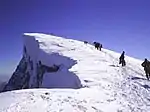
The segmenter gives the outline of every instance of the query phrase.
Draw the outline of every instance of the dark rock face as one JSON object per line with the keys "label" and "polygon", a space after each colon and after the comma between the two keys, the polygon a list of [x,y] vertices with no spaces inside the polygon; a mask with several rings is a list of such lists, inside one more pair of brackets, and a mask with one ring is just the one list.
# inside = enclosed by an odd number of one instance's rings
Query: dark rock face
{"label": "dark rock face", "polygon": [[0,93],[2,91],[7,83],[8,82],[0,82]]}
{"label": "dark rock face", "polygon": [[0,77],[0,92],[3,90],[9,79],[9,75],[7,74],[3,75],[5,74],[1,74]]}
{"label": "dark rock face", "polygon": [[[33,61],[31,60],[29,55],[27,55],[27,51],[25,47],[24,48],[24,53],[23,57],[19,63],[15,71],[10,79],[2,91],[2,92],[14,90],[23,89],[34,88],[38,88],[42,85],[43,77],[44,73],[49,72],[57,72],[59,70],[59,66],[55,65],[51,67],[45,66],[47,65],[42,65],[41,61],[39,61],[36,65],[36,69],[34,69],[33,65]],[[34,71],[36,71],[36,75],[35,80],[36,80],[34,86],[29,84],[31,80],[30,79],[33,72]]]}
{"label": "dark rock face", "polygon": [[44,73],[49,72],[57,72],[59,70],[59,66],[55,65],[51,66],[53,67],[49,67],[47,66],[42,64],[40,60],[38,64],[37,62],[37,79],[36,84],[37,82],[37,87],[40,87],[42,83],[43,79],[43,77]]}
{"label": "dark rock face", "polygon": [[25,59],[25,57],[23,57],[20,62],[16,69],[16,70],[13,74],[9,81],[5,87],[3,91],[14,90],[19,89],[23,89],[25,87],[26,88],[28,84],[27,83],[27,82],[29,79],[30,74],[28,74],[27,69],[28,64]]}

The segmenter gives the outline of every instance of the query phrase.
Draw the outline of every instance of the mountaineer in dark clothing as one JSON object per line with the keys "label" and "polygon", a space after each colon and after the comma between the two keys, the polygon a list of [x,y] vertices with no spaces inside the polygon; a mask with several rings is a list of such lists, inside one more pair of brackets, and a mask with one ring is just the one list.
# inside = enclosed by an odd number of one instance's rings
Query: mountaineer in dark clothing
{"label": "mountaineer in dark clothing", "polygon": [[101,43],[99,49],[100,47],[100,52],[102,48],[102,45]]}
{"label": "mountaineer in dark clothing", "polygon": [[146,73],[146,77],[149,81],[150,73],[150,61],[149,61],[145,58],[144,62],[140,65],[143,67],[144,67],[145,75]]}
{"label": "mountaineer in dark clothing", "polygon": [[100,43],[96,42],[93,43],[96,49],[98,50],[100,47]]}
{"label": "mountaineer in dark clothing", "polygon": [[94,46],[97,42],[93,42]]}
{"label": "mountaineer in dark clothing", "polygon": [[84,41],[84,44],[88,44],[88,42],[86,41]]}
{"label": "mountaineer in dark clothing", "polygon": [[98,50],[100,47],[100,43],[96,43],[95,46],[96,49]]}
{"label": "mountaineer in dark clothing", "polygon": [[119,64],[123,64],[121,65],[124,66],[126,65],[125,59],[124,61],[125,55],[124,57],[125,52],[123,51],[119,59]]}
{"label": "mountaineer in dark clothing", "polygon": [[103,45],[97,42],[93,42],[94,45],[96,49],[101,51],[102,46]]}

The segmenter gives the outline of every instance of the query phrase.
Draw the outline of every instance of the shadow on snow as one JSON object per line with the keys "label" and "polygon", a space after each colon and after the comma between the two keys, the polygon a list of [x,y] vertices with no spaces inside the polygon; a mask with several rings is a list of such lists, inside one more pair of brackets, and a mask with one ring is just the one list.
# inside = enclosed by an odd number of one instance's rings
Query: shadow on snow
{"label": "shadow on snow", "polygon": [[130,79],[134,80],[138,80],[140,79],[143,80],[148,80],[145,78],[137,77],[133,77]]}
{"label": "shadow on snow", "polygon": [[43,88],[67,88],[78,89],[82,87],[81,82],[78,76],[74,73],[69,70],[73,66],[78,63],[76,61],[68,57],[61,55],[58,53],[46,53],[45,51],[41,50],[40,52],[41,62],[46,65],[51,66],[52,64],[59,65],[60,67],[58,71],[54,73],[45,73],[43,77],[42,89]]}
{"label": "shadow on snow", "polygon": [[[144,84],[144,85],[138,82],[136,82],[137,84],[146,89],[150,89],[150,86],[146,84]],[[143,80],[148,81],[146,78],[134,77],[130,79],[135,80],[139,80],[139,79]]]}

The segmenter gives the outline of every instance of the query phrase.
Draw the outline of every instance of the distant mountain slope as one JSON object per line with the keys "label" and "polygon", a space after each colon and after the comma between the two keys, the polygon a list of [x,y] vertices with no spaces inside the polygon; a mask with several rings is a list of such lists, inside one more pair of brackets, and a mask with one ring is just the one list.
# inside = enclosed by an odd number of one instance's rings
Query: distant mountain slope
{"label": "distant mountain slope", "polygon": [[7,82],[0,81],[0,91],[3,91],[4,88],[7,83]]}
{"label": "distant mountain slope", "polygon": [[3,90],[9,79],[9,75],[4,75],[0,74],[0,92]]}
{"label": "distant mountain slope", "polygon": [[[40,89],[34,90],[24,90],[8,92],[0,94],[0,105],[4,102],[0,109],[5,112],[9,111],[14,112],[16,111],[14,110],[26,112],[30,111],[35,112],[41,112],[66,111],[70,112],[75,111],[88,112],[131,112],[148,112],[150,109],[150,93],[149,89],[150,82],[145,79],[143,68],[141,66],[142,61],[126,56],[125,57],[126,62],[127,66],[121,67],[118,63],[119,53],[105,49],[101,51],[96,50],[93,46],[88,44],[86,45],[82,42],[70,39],[67,39],[50,35],[35,33],[26,33],[24,37],[24,48],[23,57],[18,66],[16,70],[12,76],[4,90],[4,91],[20,89],[37,88],[53,88],[53,90],[47,90]],[[6,95],[10,100],[9,102],[6,97]],[[46,90],[47,91],[49,92],[45,94]],[[23,99],[28,99],[26,101]]]}

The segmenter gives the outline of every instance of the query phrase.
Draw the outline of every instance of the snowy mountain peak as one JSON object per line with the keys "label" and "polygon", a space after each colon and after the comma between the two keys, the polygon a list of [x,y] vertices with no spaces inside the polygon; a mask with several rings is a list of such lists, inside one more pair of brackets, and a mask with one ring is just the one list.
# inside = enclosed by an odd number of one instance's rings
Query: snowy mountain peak
{"label": "snowy mountain peak", "polygon": [[[20,62],[11,78],[8,83],[5,87],[4,91],[13,90],[17,90],[17,91],[8,92],[0,94],[0,104],[3,102],[8,102],[6,97],[9,96],[9,103],[4,103],[0,107],[0,111],[5,112],[9,111],[16,112],[16,110],[24,112],[32,111],[33,112],[44,112],[63,111],[74,112],[78,111],[85,112],[130,112],[128,111],[137,112],[148,112],[150,109],[149,100],[150,102],[149,86],[150,82],[145,79],[144,74],[143,68],[141,66],[142,61],[126,56],[125,57],[126,63],[126,67],[121,67],[118,63],[119,53],[105,49],[101,51],[96,50],[93,45],[88,44],[84,44],[84,42],[79,41],[45,34],[35,33],[24,33],[24,39],[23,56]],[[31,90],[28,88],[50,88],[48,89],[33,89]],[[18,90],[19,89],[25,89],[25,88],[30,90]],[[27,99],[26,101],[23,99]]]}

